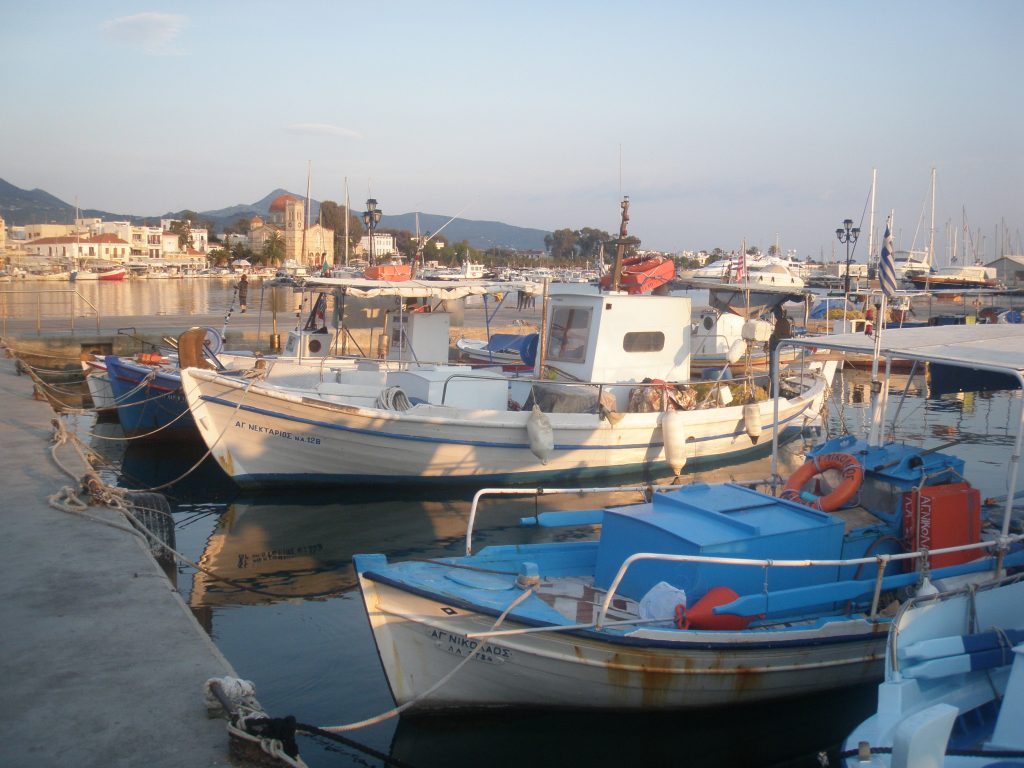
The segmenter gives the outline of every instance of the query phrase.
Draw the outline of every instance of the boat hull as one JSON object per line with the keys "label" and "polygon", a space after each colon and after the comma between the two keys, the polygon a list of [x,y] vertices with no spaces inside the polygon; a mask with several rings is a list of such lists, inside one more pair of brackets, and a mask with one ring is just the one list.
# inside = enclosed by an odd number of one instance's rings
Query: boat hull
{"label": "boat hull", "polygon": [[[381,483],[400,480],[404,483],[473,482],[534,482],[554,478],[564,482],[609,478],[625,474],[672,475],[666,460],[660,413],[617,413],[615,423],[591,413],[549,413],[555,445],[544,461],[531,450],[527,427],[529,411],[468,411],[442,406],[420,406],[404,411],[349,405],[253,382],[244,382],[189,368],[182,372],[183,385],[198,431],[223,469],[240,485]],[[744,431],[742,406],[683,411],[687,468],[770,452],[774,402],[760,403],[763,430],[756,442]],[[823,401],[826,385],[820,379],[803,396],[780,402],[780,439],[792,438],[817,417]]]}
{"label": "boat hull", "polygon": [[94,360],[82,360],[81,364],[89,392],[95,408],[101,410],[114,408],[116,404],[115,398],[106,367],[104,363]]}
{"label": "boat hull", "polygon": [[176,371],[155,369],[149,366],[133,364],[112,355],[105,358],[110,384],[118,405],[118,418],[126,435],[133,437],[145,437],[156,440],[187,440],[196,438],[195,424],[181,389],[181,380]]}
{"label": "boat hull", "polygon": [[[408,591],[361,572],[359,578],[365,606],[394,699],[400,705],[417,698],[448,674],[471,652],[476,657],[433,693],[416,703],[419,710],[488,706],[648,711],[715,707],[800,696],[881,679],[887,625],[854,620],[843,622],[831,632],[808,630],[782,642],[779,632],[647,632],[644,640],[603,640],[590,633],[543,632],[474,640],[466,634],[491,630],[496,617]],[[690,635],[690,639],[659,642],[649,638],[659,635]],[[520,624],[505,622],[500,629],[522,628]]]}

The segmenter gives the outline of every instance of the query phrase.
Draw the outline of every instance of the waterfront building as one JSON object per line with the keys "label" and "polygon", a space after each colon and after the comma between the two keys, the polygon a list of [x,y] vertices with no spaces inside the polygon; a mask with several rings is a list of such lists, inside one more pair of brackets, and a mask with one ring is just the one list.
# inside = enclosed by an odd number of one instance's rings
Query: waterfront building
{"label": "waterfront building", "polygon": [[276,198],[270,205],[267,221],[256,215],[250,222],[249,241],[250,248],[258,255],[264,248],[266,243],[277,234],[282,238],[285,248],[284,261],[292,261],[308,269],[319,269],[323,264],[334,265],[334,231],[316,223],[306,227],[304,201],[294,196],[285,194]]}
{"label": "waterfront building", "polygon": [[371,252],[370,247],[370,236],[364,235],[360,240],[357,251],[367,256],[371,253],[377,259],[394,255],[398,253],[396,238],[392,233],[373,232],[373,247]]}
{"label": "waterfront building", "polygon": [[55,237],[41,237],[24,243],[24,251],[29,255],[70,262],[81,259],[110,261],[123,264],[128,261],[130,254],[129,243],[113,234],[97,234],[83,237],[79,235],[63,235]]}

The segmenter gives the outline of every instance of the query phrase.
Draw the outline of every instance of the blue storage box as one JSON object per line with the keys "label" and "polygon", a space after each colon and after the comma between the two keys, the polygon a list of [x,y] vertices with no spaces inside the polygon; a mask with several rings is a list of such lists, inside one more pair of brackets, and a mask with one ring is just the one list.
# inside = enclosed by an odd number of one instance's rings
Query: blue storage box
{"label": "blue storage box", "polygon": [[[833,515],[733,484],[695,484],[670,493],[657,494],[649,504],[605,510],[595,573],[595,586],[608,590],[621,564],[630,555],[640,552],[780,560],[839,559],[845,525]],[[637,600],[661,580],[685,590],[691,605],[711,587],[727,586],[741,595],[763,592],[766,574],[762,567],[646,561],[633,565],[616,592]],[[770,591],[833,581],[836,577],[835,567],[771,568],[767,583]]]}

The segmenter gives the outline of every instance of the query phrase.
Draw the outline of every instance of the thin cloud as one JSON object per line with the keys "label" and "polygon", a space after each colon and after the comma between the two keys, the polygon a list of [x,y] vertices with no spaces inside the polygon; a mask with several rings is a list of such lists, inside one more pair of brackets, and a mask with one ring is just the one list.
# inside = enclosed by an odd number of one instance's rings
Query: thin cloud
{"label": "thin cloud", "polygon": [[99,27],[110,39],[118,43],[140,49],[149,55],[181,55],[185,51],[175,46],[176,41],[189,22],[187,17],[182,15],[154,12],[148,12],[128,16],[120,17],[103,22]]}
{"label": "thin cloud", "polygon": [[335,136],[354,139],[363,139],[361,134],[353,130],[330,124],[320,123],[297,123],[286,126],[286,131],[290,134]]}

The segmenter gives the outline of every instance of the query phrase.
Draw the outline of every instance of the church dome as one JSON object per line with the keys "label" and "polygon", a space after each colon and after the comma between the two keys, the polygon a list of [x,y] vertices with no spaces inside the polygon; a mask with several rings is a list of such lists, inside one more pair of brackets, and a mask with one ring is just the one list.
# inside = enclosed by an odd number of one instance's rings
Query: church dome
{"label": "church dome", "polygon": [[283,194],[273,200],[269,208],[270,212],[278,211],[282,212],[285,210],[287,202],[298,201],[293,195]]}

